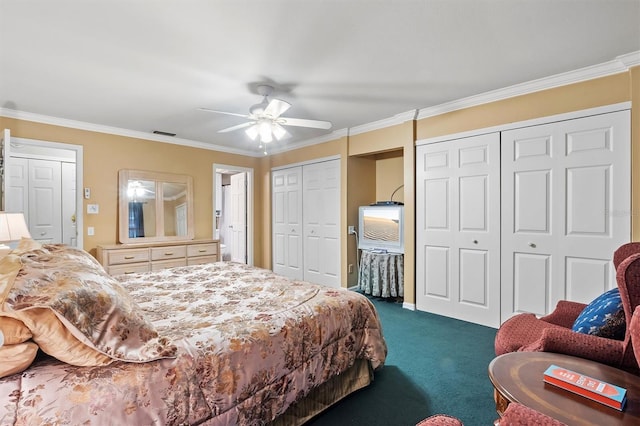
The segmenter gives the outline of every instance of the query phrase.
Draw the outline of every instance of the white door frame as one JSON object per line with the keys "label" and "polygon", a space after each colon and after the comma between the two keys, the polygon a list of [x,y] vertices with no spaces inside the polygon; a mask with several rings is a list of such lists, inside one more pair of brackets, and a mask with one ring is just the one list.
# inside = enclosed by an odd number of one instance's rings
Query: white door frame
{"label": "white door frame", "polygon": [[[10,144],[16,144],[29,145],[34,147],[70,150],[75,152],[76,172],[76,212],[77,240],[77,247],[84,250],[83,239],[84,234],[83,217],[83,192],[83,146],[64,143],[13,137],[9,135],[8,129],[5,129],[5,136],[8,135],[9,145],[7,151],[9,158],[5,159],[5,162],[10,161],[11,153]],[[5,188],[9,187],[9,178],[5,173]],[[6,163],[5,168],[6,171]]]}
{"label": "white door frame", "polygon": [[253,266],[254,262],[254,214],[253,210],[254,196],[254,169],[250,168],[224,164],[214,163],[212,167],[213,168],[212,179],[212,213],[212,238],[215,238],[215,231],[216,227],[215,223],[216,177],[216,173],[242,172],[246,173],[247,178],[246,201],[246,216],[247,220],[246,237],[246,246],[247,264]]}

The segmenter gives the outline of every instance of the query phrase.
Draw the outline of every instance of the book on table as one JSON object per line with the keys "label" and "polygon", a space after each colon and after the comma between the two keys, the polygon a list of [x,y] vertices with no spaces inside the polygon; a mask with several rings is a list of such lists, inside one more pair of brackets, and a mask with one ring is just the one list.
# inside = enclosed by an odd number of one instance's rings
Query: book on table
{"label": "book on table", "polygon": [[558,366],[554,365],[550,365],[544,373],[544,382],[554,385],[561,388],[583,396],[618,410],[622,411],[626,401],[626,389]]}

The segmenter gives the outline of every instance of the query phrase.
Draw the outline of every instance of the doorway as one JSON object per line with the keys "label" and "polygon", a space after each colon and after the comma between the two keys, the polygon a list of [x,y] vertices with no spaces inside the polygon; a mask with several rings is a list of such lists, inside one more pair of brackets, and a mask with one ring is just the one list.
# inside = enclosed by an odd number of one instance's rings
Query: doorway
{"label": "doorway", "polygon": [[3,160],[2,177],[2,209],[9,212],[19,212],[23,213],[33,239],[48,243],[62,243],[79,248],[83,248],[83,238],[82,191],[77,189],[83,186],[82,146],[52,142],[11,137],[9,129],[4,129],[2,141],[2,156]]}
{"label": "doorway", "polygon": [[239,262],[253,265],[253,215],[252,211],[253,189],[253,169],[229,165],[214,164],[213,169],[214,183],[213,181],[214,219],[213,227],[214,231],[214,238],[220,240],[221,254],[221,260]]}

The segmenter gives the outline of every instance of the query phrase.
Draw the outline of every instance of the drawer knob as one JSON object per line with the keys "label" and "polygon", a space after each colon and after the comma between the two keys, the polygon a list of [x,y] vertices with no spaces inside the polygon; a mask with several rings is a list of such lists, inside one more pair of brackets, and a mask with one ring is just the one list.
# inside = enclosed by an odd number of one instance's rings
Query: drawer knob
{"label": "drawer knob", "polygon": [[125,261],[126,260],[133,259],[136,257],[132,256],[124,256]]}
{"label": "drawer knob", "polygon": [[199,252],[202,253],[208,251],[205,249],[199,249]]}
{"label": "drawer knob", "polygon": [[165,252],[164,255],[169,256],[175,254],[172,252]]}

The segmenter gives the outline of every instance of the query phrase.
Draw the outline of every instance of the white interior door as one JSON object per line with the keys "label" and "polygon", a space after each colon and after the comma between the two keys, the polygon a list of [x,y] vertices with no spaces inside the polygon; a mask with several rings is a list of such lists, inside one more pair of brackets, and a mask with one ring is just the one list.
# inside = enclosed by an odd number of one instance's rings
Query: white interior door
{"label": "white interior door", "polygon": [[246,229],[247,225],[246,212],[246,172],[233,174],[230,178],[231,184],[231,237],[231,260],[235,262],[247,263],[246,250]]}
{"label": "white interior door", "polygon": [[274,272],[295,279],[303,280],[303,267],[302,210],[302,167],[293,167],[272,172],[272,266]]}
{"label": "white interior door", "polygon": [[29,230],[33,239],[42,242],[62,242],[61,204],[61,163],[58,161],[29,159],[29,207],[28,220]]}
{"label": "white interior door", "polygon": [[78,195],[77,187],[82,187],[82,146],[70,145],[52,142],[10,137],[9,129],[4,129],[2,146],[5,169],[3,184],[3,208],[6,212],[23,212],[33,239],[43,242],[63,243],[82,248],[83,241],[82,230],[83,217],[82,212],[83,201]]}
{"label": "white interior door", "polygon": [[614,250],[630,238],[630,111],[618,112],[507,131],[502,133],[502,174],[503,210],[502,253],[502,322],[518,312],[530,312],[540,315],[548,314],[562,298],[587,303],[606,290],[615,287],[615,274],[611,261]]}
{"label": "white interior door", "polygon": [[303,244],[304,264],[304,280],[333,287],[340,287],[340,164],[340,160],[332,160],[303,166],[303,226],[304,240]]}
{"label": "white interior door", "polygon": [[187,228],[187,205],[184,203],[175,206],[175,223],[176,235],[183,236],[188,235]]}
{"label": "white interior door", "polygon": [[416,305],[417,309],[497,328],[500,322],[500,140],[498,132],[473,137],[418,146],[416,158],[416,244]]}

